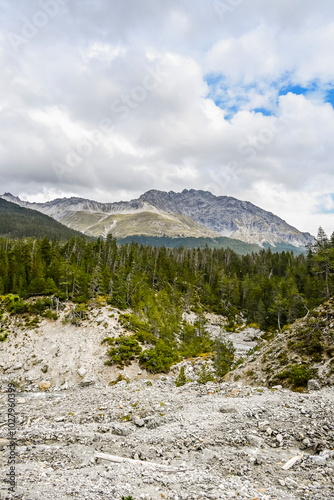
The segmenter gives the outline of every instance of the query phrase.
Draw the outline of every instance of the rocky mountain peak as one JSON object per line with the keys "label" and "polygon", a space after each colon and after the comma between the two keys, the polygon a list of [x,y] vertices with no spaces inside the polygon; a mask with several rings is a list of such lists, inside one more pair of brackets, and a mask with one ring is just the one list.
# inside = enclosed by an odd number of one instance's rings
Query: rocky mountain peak
{"label": "rocky mountain peak", "polygon": [[[126,236],[133,236],[134,226],[139,226],[135,219],[137,214],[142,219],[143,212],[155,215],[144,224],[140,223],[144,235],[157,235],[160,226],[162,237],[166,232],[166,223],[168,223],[168,233],[174,237],[189,233],[189,225],[196,224],[191,234],[197,237],[210,234],[238,239],[247,243],[254,243],[260,245],[267,244],[274,245],[283,243],[299,247],[305,246],[315,240],[309,233],[302,233],[277,216],[247,201],[243,201],[229,196],[216,196],[208,191],[189,189],[185,189],[181,192],[163,191],[153,189],[144,193],[138,198],[127,202],[103,203],[77,197],[58,199],[44,203],[34,203],[24,202],[7,192],[1,197],[20,205],[38,210],[75,229],[79,229],[84,232],[93,222],[98,224],[97,231],[101,230],[101,234],[106,234],[111,228],[115,231],[115,221],[112,217],[120,214],[123,218],[127,214],[132,216],[127,232],[124,218],[122,234]],[[168,220],[169,214],[178,217],[173,234],[173,220]],[[105,219],[105,227],[101,222]]]}

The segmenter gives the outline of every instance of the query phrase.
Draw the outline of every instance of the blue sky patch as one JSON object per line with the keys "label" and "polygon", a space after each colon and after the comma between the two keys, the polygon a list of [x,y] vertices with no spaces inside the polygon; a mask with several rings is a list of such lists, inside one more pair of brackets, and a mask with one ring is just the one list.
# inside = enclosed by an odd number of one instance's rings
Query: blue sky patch
{"label": "blue sky patch", "polygon": [[330,89],[332,90],[327,91],[326,100],[326,102],[329,102],[333,107],[334,109],[334,88]]}
{"label": "blue sky patch", "polygon": [[315,81],[310,83],[307,87],[305,87],[298,85],[286,85],[282,87],[279,92],[279,96],[288,94],[290,92],[296,95],[304,95],[307,97],[313,97],[317,96],[318,99],[331,104],[334,108],[334,89],[332,85],[322,85]]}
{"label": "blue sky patch", "polygon": [[320,213],[327,214],[334,214],[334,193],[328,193],[327,195],[323,196],[322,197],[322,202],[319,206]]}
{"label": "blue sky patch", "polygon": [[[232,86],[228,85],[223,75],[213,74],[207,74],[205,80],[209,88],[207,98],[211,98],[217,106],[225,110],[227,119],[243,108],[249,109],[249,94],[251,90],[261,95],[263,91],[256,82],[249,85],[242,85],[242,83]],[[296,95],[303,95],[307,98],[330,103],[334,107],[334,85],[323,85],[316,81],[311,82],[306,86],[293,84],[288,82],[291,75],[286,74],[282,80],[270,83],[277,93],[277,99],[273,99],[268,107],[259,107],[250,110],[257,113],[261,113],[265,116],[271,116],[275,114],[274,110],[278,102],[279,97],[292,93]]]}
{"label": "blue sky patch", "polygon": [[271,116],[275,114],[271,111],[265,108],[255,108],[253,111],[256,113],[261,113],[265,116]]}
{"label": "blue sky patch", "polygon": [[279,92],[279,96],[283,95],[287,95],[288,93],[292,93],[296,95],[305,95],[311,90],[308,88],[302,87],[298,85],[287,85],[283,87],[282,87]]}

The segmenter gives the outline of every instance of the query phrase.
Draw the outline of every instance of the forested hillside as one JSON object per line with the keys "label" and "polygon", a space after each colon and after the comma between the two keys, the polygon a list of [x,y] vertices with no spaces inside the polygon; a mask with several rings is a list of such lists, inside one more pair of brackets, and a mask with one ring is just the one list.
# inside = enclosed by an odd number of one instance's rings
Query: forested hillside
{"label": "forested hillside", "polygon": [[306,257],[302,255],[294,256],[291,252],[273,253],[269,249],[241,256],[228,249],[171,249],[140,246],[136,243],[118,247],[115,239],[110,236],[105,240],[87,241],[83,238],[72,238],[65,243],[45,238],[41,240],[18,240],[0,239],[0,294],[17,294],[24,298],[34,295],[56,295],[62,300],[70,299],[79,303],[104,295],[109,303],[121,309],[132,308],[151,322],[158,324],[179,323],[181,309],[209,310],[228,316],[232,324],[240,312],[250,323],[256,323],[263,329],[276,328],[292,322],[320,303],[333,292],[333,282],[331,272],[334,266],[334,239],[328,240],[324,232],[319,232],[317,242]]}
{"label": "forested hillside", "polygon": [[52,240],[59,240],[64,241],[74,236],[80,236],[79,232],[71,229],[56,221],[50,217],[37,211],[22,207],[14,203],[12,203],[0,198],[0,236],[4,236],[12,238],[34,237],[41,238],[46,236]]}
{"label": "forested hillside", "polygon": [[[206,237],[183,237],[181,238],[164,236],[160,237],[156,237],[141,235],[137,235],[124,238],[117,238],[117,242],[120,244],[125,244],[133,242],[144,245],[151,246],[172,248],[183,247],[190,249],[196,248],[200,248],[204,249],[205,247],[221,249],[225,249],[229,248],[238,254],[245,254],[258,251],[262,248],[258,245],[252,244],[231,238],[225,237],[210,238]],[[299,248],[290,246],[289,250],[299,253],[303,253]]]}

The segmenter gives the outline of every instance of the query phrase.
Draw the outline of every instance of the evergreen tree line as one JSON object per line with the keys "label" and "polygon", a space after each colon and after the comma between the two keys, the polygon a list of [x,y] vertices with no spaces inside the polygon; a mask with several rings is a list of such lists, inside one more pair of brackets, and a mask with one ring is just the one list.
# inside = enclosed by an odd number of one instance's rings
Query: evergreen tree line
{"label": "evergreen tree line", "polygon": [[232,323],[240,312],[249,323],[256,323],[263,329],[276,329],[304,315],[333,293],[334,247],[334,235],[329,239],[320,227],[315,244],[309,248],[308,255],[295,255],[291,252],[274,253],[269,249],[245,255],[238,255],[230,249],[197,249],[150,247],[133,243],[120,246],[110,234],[106,240],[89,241],[74,237],[63,243],[46,238],[13,240],[0,238],[0,295],[17,294],[23,298],[39,295],[55,295],[61,300],[71,300],[77,303],[83,303],[100,296],[106,297],[108,303],[121,309],[132,308],[138,316],[150,323],[153,333],[166,339],[172,338],[176,325],[180,323],[183,309],[199,311],[204,309],[228,316]]}
{"label": "evergreen tree line", "polygon": [[29,237],[42,238],[46,236],[53,240],[67,241],[70,237],[80,237],[82,233],[69,228],[48,216],[37,211],[22,207],[0,198],[0,235],[9,238],[24,238]]}

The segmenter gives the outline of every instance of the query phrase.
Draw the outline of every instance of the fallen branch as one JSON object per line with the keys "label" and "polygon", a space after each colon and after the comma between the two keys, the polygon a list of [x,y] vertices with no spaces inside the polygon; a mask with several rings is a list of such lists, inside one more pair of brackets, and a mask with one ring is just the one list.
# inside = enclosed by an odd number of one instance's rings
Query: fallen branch
{"label": "fallen branch", "polygon": [[192,468],[179,468],[162,464],[146,461],[137,460],[128,458],[111,455],[103,453],[96,453],[95,456],[96,459],[101,459],[109,461],[116,463],[127,463],[141,465],[151,466],[155,468],[162,469],[166,472],[185,472],[189,470],[195,470]]}
{"label": "fallen branch", "polygon": [[302,459],[303,455],[303,454],[293,457],[289,460],[283,465],[282,469],[285,470],[289,470],[291,468]]}

